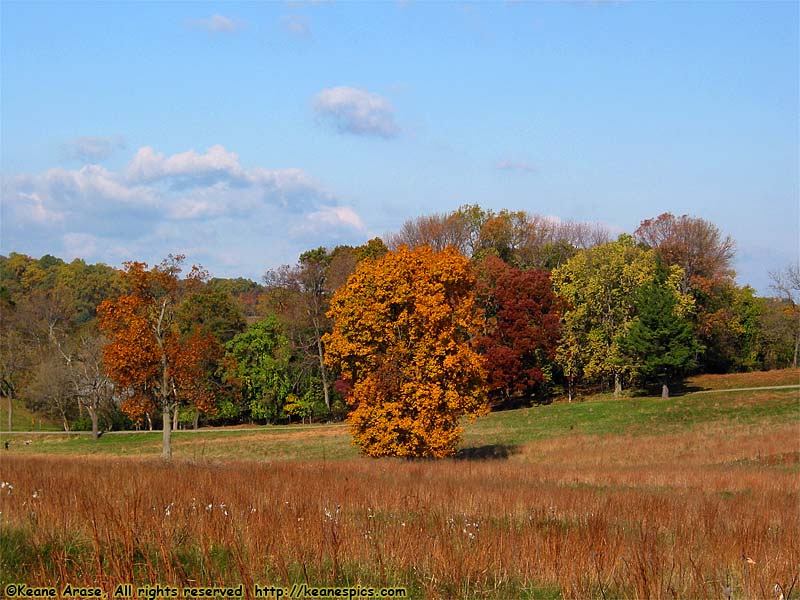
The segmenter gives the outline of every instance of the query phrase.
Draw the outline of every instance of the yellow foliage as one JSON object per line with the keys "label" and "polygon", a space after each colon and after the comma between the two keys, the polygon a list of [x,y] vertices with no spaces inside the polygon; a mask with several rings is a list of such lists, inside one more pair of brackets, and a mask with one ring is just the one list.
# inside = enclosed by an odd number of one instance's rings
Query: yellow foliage
{"label": "yellow foliage", "polygon": [[488,412],[483,359],[470,347],[470,339],[482,328],[482,318],[474,306],[474,275],[469,261],[451,247],[437,253],[427,246],[410,250],[401,246],[397,252],[387,254],[378,260],[364,261],[333,298],[329,315],[334,321],[334,331],[325,338],[327,364],[342,371],[342,378],[353,385],[348,401],[354,409],[349,418],[354,441],[369,456],[443,457],[455,453],[461,434],[459,419],[465,415],[476,416]]}

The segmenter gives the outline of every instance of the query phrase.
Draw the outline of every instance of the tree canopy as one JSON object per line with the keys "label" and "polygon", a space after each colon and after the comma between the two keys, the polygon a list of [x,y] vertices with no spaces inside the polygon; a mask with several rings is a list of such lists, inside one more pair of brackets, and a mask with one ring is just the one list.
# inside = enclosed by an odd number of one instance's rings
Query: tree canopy
{"label": "tree canopy", "polygon": [[348,417],[355,442],[369,456],[442,457],[455,452],[461,433],[460,418],[465,415],[477,416],[486,412],[483,359],[471,348],[470,339],[482,329],[482,320],[475,309],[474,287],[475,278],[469,261],[451,247],[437,253],[426,245],[412,250],[403,246],[381,258],[362,262],[344,286],[334,295],[329,315],[334,321],[333,332],[325,338],[328,364],[339,370],[350,391],[346,400],[354,408]]}

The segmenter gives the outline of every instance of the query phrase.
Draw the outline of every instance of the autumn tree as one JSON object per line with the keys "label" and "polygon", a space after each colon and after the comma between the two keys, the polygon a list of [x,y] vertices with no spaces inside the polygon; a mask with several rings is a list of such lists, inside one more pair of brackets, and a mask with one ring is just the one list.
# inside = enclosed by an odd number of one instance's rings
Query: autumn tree
{"label": "autumn tree", "polygon": [[[329,415],[333,407],[332,378],[324,359],[325,353],[324,336],[331,331],[332,324],[327,314],[332,296],[346,281],[360,261],[373,259],[382,256],[388,249],[378,237],[359,247],[339,246],[331,250],[322,247],[302,253],[296,265],[286,265],[266,273],[264,279],[267,290],[263,301],[264,313],[277,315],[281,321],[283,330],[293,346],[293,368],[297,371],[296,378],[302,379],[305,384],[319,389],[326,409]],[[296,384],[292,392],[304,397],[309,393],[308,389],[299,389]]]}
{"label": "autumn tree", "polygon": [[475,347],[486,359],[487,381],[491,399],[496,404],[507,403],[518,397],[528,398],[543,384],[552,380],[552,368],[560,332],[560,304],[553,293],[549,273],[539,270],[522,270],[507,264],[495,256],[488,256],[476,264],[477,280],[477,302],[484,312],[486,325],[484,331],[475,338]]}
{"label": "autumn tree", "polygon": [[221,292],[232,298],[239,308],[242,315],[248,319],[254,319],[258,317],[258,305],[262,295],[265,290],[263,286],[251,280],[240,277],[235,278],[213,278],[208,282],[208,286],[211,290]]}
{"label": "autumn tree", "polygon": [[[177,322],[183,351],[179,355],[176,364],[176,378],[182,398],[190,411],[194,429],[198,429],[201,414],[210,417],[216,416],[219,407],[236,395],[237,390],[224,381],[225,361],[225,344],[247,328],[240,303],[236,302],[229,292],[218,286],[209,283],[198,288],[183,301],[178,310]],[[173,427],[177,425],[176,417]]]}
{"label": "autumn tree", "polygon": [[155,408],[162,413],[162,459],[171,459],[171,414],[181,400],[178,391],[180,387],[175,378],[181,361],[179,357],[184,350],[177,324],[179,306],[186,295],[201,282],[205,273],[195,266],[184,280],[179,279],[184,256],[170,256],[160,264],[150,269],[145,262],[127,262],[123,274],[123,285],[127,292],[114,299],[105,300],[98,308],[101,329],[110,340],[104,351],[104,365],[109,375],[121,390],[129,390],[123,408],[133,419],[140,418],[146,412]]}
{"label": "autumn tree", "polygon": [[798,336],[798,317],[791,311],[788,303],[778,298],[760,298],[760,303],[758,331],[759,336],[758,351],[758,364],[760,368],[765,369],[787,368],[793,365]]}
{"label": "autumn tree", "polygon": [[[631,236],[622,234],[617,241],[597,246],[577,254],[564,265],[553,272],[553,287],[566,303],[563,319],[564,334],[557,352],[558,360],[562,365],[568,378],[582,376],[590,380],[613,380],[615,397],[621,394],[623,378],[635,375],[634,364],[621,352],[620,341],[626,336],[636,313],[636,296],[639,289],[654,278],[657,263],[654,251],[639,246]],[[677,278],[683,277],[680,269],[676,267],[671,271],[666,284],[677,289]],[[689,310],[692,303],[690,297],[679,295],[680,310]]]}
{"label": "autumn tree", "polygon": [[476,416],[486,412],[483,359],[472,349],[470,340],[482,330],[482,319],[476,316],[474,292],[475,278],[469,261],[451,247],[437,253],[426,245],[412,250],[402,246],[379,259],[361,262],[348,281],[334,296],[329,315],[334,321],[333,332],[325,338],[328,365],[340,371],[350,388],[347,400],[354,409],[348,417],[355,442],[364,454],[372,456],[441,457],[454,453],[461,436],[460,418],[465,415]]}
{"label": "autumn tree", "polygon": [[635,238],[653,249],[667,266],[679,266],[683,273],[679,286],[680,292],[692,295],[696,306],[693,319],[695,335],[704,348],[699,364],[705,372],[722,372],[753,367],[753,351],[746,357],[741,344],[747,338],[753,339],[756,320],[752,314],[748,315],[746,292],[736,286],[731,263],[735,254],[735,244],[732,238],[723,234],[715,224],[701,218],[684,215],[677,217],[670,213],[664,213],[654,218],[643,221],[635,232]]}
{"label": "autumn tree", "polygon": [[735,244],[732,238],[723,235],[717,226],[703,219],[686,215],[677,217],[669,213],[663,213],[657,217],[643,221],[635,232],[635,237],[652,248],[659,254],[666,265],[677,265],[682,269],[681,292],[688,292],[694,289],[707,287],[712,281],[722,278],[732,278],[733,274],[731,262],[735,254]]}
{"label": "autumn tree", "polygon": [[585,249],[608,241],[608,234],[604,227],[594,224],[565,221],[523,211],[514,211],[503,209],[498,212],[484,209],[477,205],[464,204],[453,212],[420,216],[407,220],[398,232],[388,238],[389,247],[394,248],[404,245],[413,248],[427,244],[437,251],[451,246],[468,258],[477,259],[490,255],[497,256],[512,265],[523,268],[551,269],[563,263],[579,249]]}

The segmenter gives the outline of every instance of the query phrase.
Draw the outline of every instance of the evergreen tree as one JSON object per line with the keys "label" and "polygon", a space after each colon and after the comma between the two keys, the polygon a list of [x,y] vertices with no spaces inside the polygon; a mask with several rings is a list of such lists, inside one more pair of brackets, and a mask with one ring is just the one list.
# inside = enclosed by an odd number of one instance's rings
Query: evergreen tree
{"label": "evergreen tree", "polygon": [[668,382],[677,376],[681,376],[693,365],[697,354],[701,348],[694,336],[691,325],[679,313],[679,304],[674,291],[666,283],[666,271],[659,267],[653,280],[640,288],[636,300],[637,316],[633,321],[627,334],[620,342],[621,351],[634,362],[636,371],[644,384],[660,382],[662,386],[662,398],[669,397]]}

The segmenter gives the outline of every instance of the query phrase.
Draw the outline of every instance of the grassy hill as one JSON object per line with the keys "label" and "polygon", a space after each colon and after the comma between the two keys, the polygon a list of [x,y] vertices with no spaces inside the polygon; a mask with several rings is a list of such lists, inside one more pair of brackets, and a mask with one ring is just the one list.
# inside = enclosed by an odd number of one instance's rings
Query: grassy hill
{"label": "grassy hill", "polygon": [[[800,423],[800,398],[798,389],[779,389],[740,391],[728,391],[734,387],[754,387],[758,385],[790,385],[797,382],[797,370],[728,376],[705,376],[688,381],[690,388],[701,389],[704,393],[689,393],[666,400],[652,397],[633,397],[616,399],[603,394],[575,403],[559,402],[549,405],[493,413],[472,423],[464,422],[465,433],[460,457],[488,458],[523,455],[526,446],[538,441],[571,436],[641,436],[673,434],[703,427],[718,427],[721,431],[740,426],[768,428],[780,425]],[[358,452],[351,444],[347,426],[342,423],[333,425],[242,427],[180,431],[173,434],[175,457],[180,460],[210,460],[343,459],[356,457]],[[156,457],[160,455],[161,433],[156,431],[107,433],[97,443],[84,434],[64,435],[46,435],[1,434],[0,439],[10,439],[12,451],[28,454],[105,455],[139,457]]]}
{"label": "grassy hill", "polygon": [[[14,399],[12,402],[12,428],[16,431],[59,431],[60,427],[46,418],[27,409],[22,400]],[[0,401],[0,435],[8,429],[8,400],[3,397]]]}

